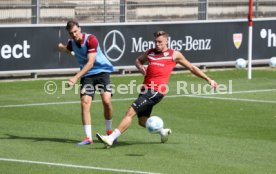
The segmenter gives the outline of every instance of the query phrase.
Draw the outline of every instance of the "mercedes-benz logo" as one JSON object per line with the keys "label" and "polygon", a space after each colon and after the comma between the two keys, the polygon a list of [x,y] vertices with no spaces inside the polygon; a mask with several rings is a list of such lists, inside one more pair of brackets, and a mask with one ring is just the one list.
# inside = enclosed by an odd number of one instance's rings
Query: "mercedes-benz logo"
{"label": "mercedes-benz logo", "polygon": [[123,35],[120,31],[116,30],[112,30],[106,35],[103,44],[104,52],[106,56],[110,61],[115,62],[119,60],[122,56],[124,54],[125,48],[125,39]]}

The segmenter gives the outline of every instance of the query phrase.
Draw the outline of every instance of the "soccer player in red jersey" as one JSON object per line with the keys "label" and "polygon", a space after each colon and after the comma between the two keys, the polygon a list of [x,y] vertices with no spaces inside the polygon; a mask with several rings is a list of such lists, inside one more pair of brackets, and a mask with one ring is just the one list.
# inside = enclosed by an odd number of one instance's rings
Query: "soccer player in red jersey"
{"label": "soccer player in red jersey", "polygon": [[[138,97],[133,103],[126,113],[118,127],[108,136],[101,135],[98,133],[96,134],[98,139],[108,147],[112,146],[113,142],[124,132],[128,129],[135,115],[139,116],[138,117],[139,123],[144,128],[147,120],[150,116],[153,106],[160,102],[164,96],[169,78],[173,69],[177,63],[185,67],[197,76],[205,80],[215,89],[218,85],[215,81],[208,77],[205,73],[195,66],[190,63],[183,55],[183,54],[178,51],[168,48],[168,34],[163,31],[158,31],[154,33],[155,48],[147,50],[147,51],[136,59],[136,66],[140,72],[144,75],[144,80],[142,88],[140,93]],[[161,138],[161,142],[164,143],[168,140],[168,136],[172,133],[171,129],[167,128],[162,128],[159,132]],[[148,61],[148,66],[146,67],[143,65]]]}

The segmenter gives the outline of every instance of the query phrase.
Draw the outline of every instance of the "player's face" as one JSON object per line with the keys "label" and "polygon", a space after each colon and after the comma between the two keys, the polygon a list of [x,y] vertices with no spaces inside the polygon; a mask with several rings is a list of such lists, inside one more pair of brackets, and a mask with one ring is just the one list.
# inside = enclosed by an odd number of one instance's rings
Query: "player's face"
{"label": "player's face", "polygon": [[155,41],[155,47],[156,51],[163,51],[167,49],[167,37],[161,36],[157,37],[156,37],[154,41]]}
{"label": "player's face", "polygon": [[73,26],[71,30],[69,32],[70,37],[76,41],[81,41],[82,37],[81,31],[80,27],[79,27],[75,25],[76,26]]}

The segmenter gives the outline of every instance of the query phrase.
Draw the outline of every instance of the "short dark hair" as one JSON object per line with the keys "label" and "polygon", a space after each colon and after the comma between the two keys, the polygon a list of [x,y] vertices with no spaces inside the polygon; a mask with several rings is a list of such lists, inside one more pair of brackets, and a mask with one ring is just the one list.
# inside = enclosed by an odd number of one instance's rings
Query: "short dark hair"
{"label": "short dark hair", "polygon": [[164,36],[164,37],[168,38],[168,34],[164,31],[158,31],[154,32],[154,37],[156,38],[160,36]]}
{"label": "short dark hair", "polygon": [[66,29],[68,31],[69,31],[75,26],[79,27],[79,23],[75,20],[70,20],[67,22]]}

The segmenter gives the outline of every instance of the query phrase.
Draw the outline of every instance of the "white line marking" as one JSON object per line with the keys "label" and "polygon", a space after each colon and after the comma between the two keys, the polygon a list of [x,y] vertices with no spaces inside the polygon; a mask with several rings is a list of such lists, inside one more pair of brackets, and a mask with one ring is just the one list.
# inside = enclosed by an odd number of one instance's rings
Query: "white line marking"
{"label": "white line marking", "polygon": [[[181,95],[168,95],[164,97],[168,98],[185,97],[205,98],[214,99],[224,100],[241,101],[255,102],[264,103],[276,103],[276,101],[264,100],[247,99],[237,98],[216,97],[213,97],[213,95],[226,95],[229,93],[215,93],[213,94],[209,94],[193,95],[189,95],[185,94]],[[5,108],[22,107],[39,106],[54,105],[73,104],[80,103],[80,101],[69,101],[65,102],[56,102],[38,103],[24,104],[6,105],[0,105],[0,108]],[[232,94],[251,93],[263,92],[267,92],[276,91],[276,89],[263,89],[261,90],[254,90],[242,91],[238,91],[232,92]],[[123,98],[119,99],[112,99],[112,101],[125,101],[134,100],[137,98]],[[92,102],[101,102],[101,100],[95,100]]]}
{"label": "white line marking", "polygon": [[57,163],[45,162],[38,161],[22,160],[14,159],[4,158],[0,158],[0,161],[16,162],[20,163],[24,163],[37,164],[44,165],[57,166],[73,168],[90,169],[96,170],[107,171],[117,172],[128,173],[146,174],[157,174],[159,173],[145,172],[141,171],[127,170],[119,169],[105,168],[89,166],[76,165],[68,164]]}
{"label": "white line marking", "polygon": [[262,92],[267,92],[276,91],[276,89],[262,89],[260,90],[252,90],[244,91],[240,91],[232,92],[236,94],[243,93],[249,93]]}
{"label": "white line marking", "polygon": [[[0,105],[0,108],[5,108],[20,107],[38,106],[54,105],[72,104],[76,104],[81,102],[79,101],[69,101],[65,102],[55,102],[41,103],[37,103],[25,104],[9,105]],[[123,98],[121,99],[112,99],[112,101],[124,101],[133,100],[137,98]],[[101,100],[93,100],[93,102],[101,102]]]}
{"label": "white line marking", "polygon": [[200,96],[193,95],[189,96],[185,96],[188,97],[203,98],[212,99],[225,100],[240,101],[251,102],[266,103],[274,103],[272,104],[276,103],[276,101],[270,100],[260,100],[250,99],[234,98],[217,97],[211,96]]}
{"label": "white line marking", "polygon": [[[261,89],[259,90],[254,90],[240,91],[236,91],[232,92],[232,94],[236,94],[251,93],[266,92],[276,91],[276,89]],[[224,95],[229,94],[229,92],[225,92],[223,93],[222,91],[221,93],[207,94],[200,94],[203,95]]]}

